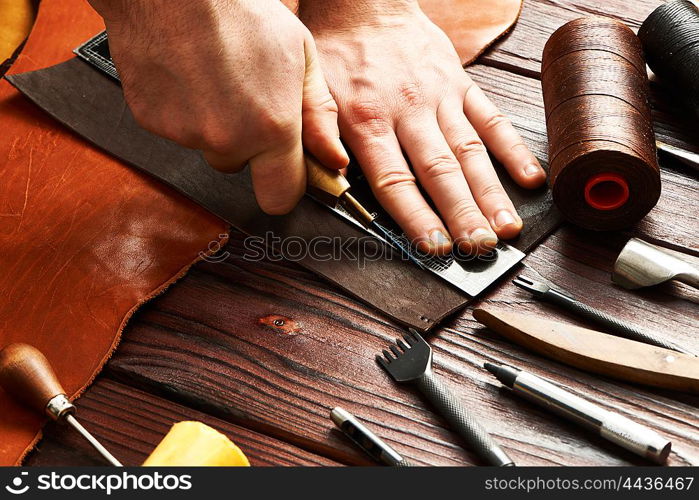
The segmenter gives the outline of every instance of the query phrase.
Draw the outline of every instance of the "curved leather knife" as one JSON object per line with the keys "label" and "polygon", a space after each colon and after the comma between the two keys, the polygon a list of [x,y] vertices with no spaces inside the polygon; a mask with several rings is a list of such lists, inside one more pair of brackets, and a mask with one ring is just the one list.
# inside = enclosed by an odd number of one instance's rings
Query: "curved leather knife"
{"label": "curved leather knife", "polygon": [[505,309],[475,309],[473,313],[475,319],[490,329],[514,342],[555,360],[587,371],[641,384],[699,394],[699,357],[688,355],[561,322],[533,318],[531,314],[514,313]]}

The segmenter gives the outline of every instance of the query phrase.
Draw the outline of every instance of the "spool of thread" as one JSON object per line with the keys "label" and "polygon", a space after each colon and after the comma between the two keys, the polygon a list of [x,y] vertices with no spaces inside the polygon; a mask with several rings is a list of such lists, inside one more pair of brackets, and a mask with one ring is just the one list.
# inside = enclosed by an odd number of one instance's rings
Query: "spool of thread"
{"label": "spool of thread", "polygon": [[678,90],[681,95],[693,109],[694,113],[699,117],[699,7],[689,0],[676,0],[662,5],[655,9],[643,23],[638,34],[650,67],[660,80],[672,86],[673,94]]}
{"label": "spool of thread", "polygon": [[549,143],[550,182],[554,201],[566,218],[576,225],[593,230],[615,230],[630,226],[647,214],[658,201],[661,187],[650,108],[648,102],[648,85],[645,61],[639,40],[627,26],[615,20],[595,17],[574,20],[559,28],[547,42],[543,52],[541,77]]}

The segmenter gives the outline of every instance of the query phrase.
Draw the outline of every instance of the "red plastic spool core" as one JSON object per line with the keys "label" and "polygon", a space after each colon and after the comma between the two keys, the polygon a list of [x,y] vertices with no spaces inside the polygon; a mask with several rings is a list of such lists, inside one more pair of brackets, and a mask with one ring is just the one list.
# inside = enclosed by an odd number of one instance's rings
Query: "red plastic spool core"
{"label": "red plastic spool core", "polygon": [[589,178],[585,186],[584,194],[586,203],[593,208],[599,210],[614,210],[624,205],[629,200],[629,187],[624,177],[613,173],[600,173]]}

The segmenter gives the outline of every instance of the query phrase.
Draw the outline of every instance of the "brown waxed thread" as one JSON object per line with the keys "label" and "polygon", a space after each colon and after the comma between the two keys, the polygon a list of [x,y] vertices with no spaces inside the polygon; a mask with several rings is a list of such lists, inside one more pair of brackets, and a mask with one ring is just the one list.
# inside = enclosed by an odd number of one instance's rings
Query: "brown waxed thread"
{"label": "brown waxed thread", "polygon": [[660,195],[660,179],[650,107],[648,103],[648,85],[645,62],[640,42],[628,27],[615,20],[597,17],[575,19],[559,28],[547,42],[543,52],[541,77],[549,143],[550,182],[554,201],[565,217],[576,225],[593,230],[614,230],[629,227],[645,216],[655,205]]}
{"label": "brown waxed thread", "polygon": [[699,117],[699,7],[688,0],[675,0],[660,6],[651,13],[639,30],[639,36],[650,67],[659,79],[661,84],[666,84],[673,93],[679,92],[695,113]]}

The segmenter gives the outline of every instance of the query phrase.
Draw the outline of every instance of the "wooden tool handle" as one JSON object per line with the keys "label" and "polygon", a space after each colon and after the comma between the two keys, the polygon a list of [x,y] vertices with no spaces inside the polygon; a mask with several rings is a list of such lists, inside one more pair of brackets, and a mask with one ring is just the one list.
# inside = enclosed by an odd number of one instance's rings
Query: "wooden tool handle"
{"label": "wooden tool handle", "polygon": [[334,170],[324,167],[315,159],[306,154],[307,178],[307,183],[309,192],[323,201],[329,202],[333,200],[337,200],[345,194],[350,188],[350,184],[339,170]]}
{"label": "wooden tool handle", "polygon": [[507,309],[474,309],[473,317],[493,331],[502,335],[512,341],[555,360],[587,371],[642,384],[693,393],[699,393],[699,357],[688,355],[560,322],[539,319],[529,314],[514,313]]}
{"label": "wooden tool handle", "polygon": [[0,384],[6,392],[42,414],[44,414],[47,404],[55,395],[64,394],[64,390],[48,360],[39,350],[30,345],[22,343],[14,343],[7,346],[0,351]]}

